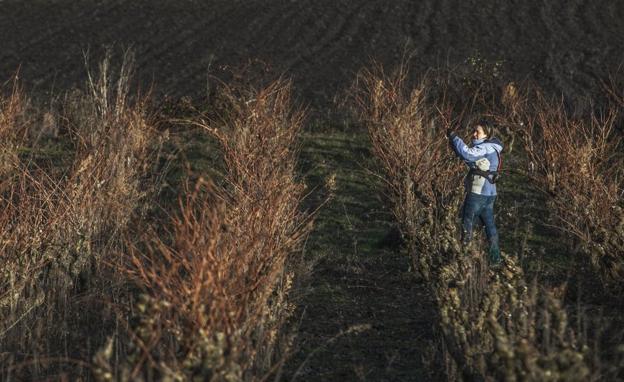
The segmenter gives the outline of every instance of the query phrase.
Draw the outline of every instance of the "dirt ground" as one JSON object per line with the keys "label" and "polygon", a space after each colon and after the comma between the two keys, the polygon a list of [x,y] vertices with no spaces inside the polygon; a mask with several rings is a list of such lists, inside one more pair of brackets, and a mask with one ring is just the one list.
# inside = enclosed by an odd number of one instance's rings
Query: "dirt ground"
{"label": "dirt ground", "polygon": [[96,60],[104,45],[113,44],[119,47],[133,47],[137,53],[139,77],[146,84],[154,83],[158,92],[176,96],[205,94],[207,73],[213,74],[226,67],[239,66],[250,59],[259,59],[271,65],[272,71],[292,76],[303,101],[321,106],[352,81],[355,72],[375,58],[387,64],[396,63],[404,51],[414,52],[414,66],[420,70],[447,64],[462,64],[468,57],[479,55],[491,61],[499,61],[517,78],[534,78],[547,87],[573,98],[597,90],[597,79],[614,70],[624,61],[624,3],[605,0],[392,0],[183,0],[175,1],[153,0],[29,0],[3,0],[0,4],[0,78],[5,80],[19,68],[23,80],[30,90],[53,93],[85,80],[83,52],[89,50],[92,61]]}

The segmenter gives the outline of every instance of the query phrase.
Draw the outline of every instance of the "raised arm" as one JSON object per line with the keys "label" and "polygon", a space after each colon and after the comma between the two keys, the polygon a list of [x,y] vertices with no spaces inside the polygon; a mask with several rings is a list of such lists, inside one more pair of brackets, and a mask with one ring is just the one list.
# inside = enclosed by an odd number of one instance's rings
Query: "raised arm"
{"label": "raised arm", "polygon": [[470,148],[465,144],[461,138],[454,134],[451,134],[449,137],[451,145],[458,156],[465,161],[469,162],[473,162],[481,158],[486,154],[486,150],[484,147],[478,146]]}

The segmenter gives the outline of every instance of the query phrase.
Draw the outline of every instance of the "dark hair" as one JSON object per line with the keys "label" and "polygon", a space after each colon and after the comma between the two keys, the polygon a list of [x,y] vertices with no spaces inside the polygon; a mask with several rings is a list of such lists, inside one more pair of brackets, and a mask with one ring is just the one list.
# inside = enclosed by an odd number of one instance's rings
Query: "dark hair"
{"label": "dark hair", "polygon": [[487,138],[490,138],[493,132],[494,126],[494,124],[490,121],[486,119],[480,119],[476,124],[476,126],[481,126]]}

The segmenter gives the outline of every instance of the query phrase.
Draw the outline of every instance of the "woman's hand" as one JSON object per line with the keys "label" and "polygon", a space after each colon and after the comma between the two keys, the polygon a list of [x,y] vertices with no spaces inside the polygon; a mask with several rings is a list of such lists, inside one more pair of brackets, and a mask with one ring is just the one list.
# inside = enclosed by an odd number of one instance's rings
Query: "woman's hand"
{"label": "woman's hand", "polygon": [[449,140],[452,140],[456,135],[456,134],[452,128],[447,128],[446,131],[446,135]]}

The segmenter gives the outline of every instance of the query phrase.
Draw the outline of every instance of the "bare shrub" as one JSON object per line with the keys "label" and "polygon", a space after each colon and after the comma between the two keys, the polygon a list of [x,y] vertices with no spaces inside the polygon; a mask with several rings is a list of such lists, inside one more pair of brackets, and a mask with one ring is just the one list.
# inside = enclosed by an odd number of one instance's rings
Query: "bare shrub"
{"label": "bare shrub", "polygon": [[9,93],[8,95],[0,94],[0,192],[3,192],[10,183],[10,178],[15,172],[19,166],[18,150],[23,143],[28,130],[28,126],[26,114],[30,106],[30,102],[24,94],[17,81],[16,77],[11,82]]}
{"label": "bare shrub", "polygon": [[[39,375],[52,364],[85,351],[83,341],[73,342],[85,334],[71,332],[72,320],[81,320],[88,314],[86,304],[73,304],[75,295],[101,295],[101,288],[109,288],[114,280],[104,277],[103,264],[104,256],[119,248],[131,218],[136,215],[149,188],[146,176],[153,133],[143,104],[131,102],[129,98],[129,61],[125,60],[120,75],[116,79],[108,70],[108,58],[101,65],[98,80],[90,82],[87,93],[75,93],[66,99],[62,120],[74,140],[73,165],[64,169],[39,167],[35,162],[17,157],[15,175],[11,178],[2,199],[2,241],[1,266],[4,277],[0,292],[2,303],[0,314],[2,344],[0,353],[16,355],[2,364],[3,377],[9,377],[12,370],[18,370],[20,378]],[[18,107],[3,109],[3,120],[9,114]],[[2,126],[14,130],[5,134],[17,134],[19,127]],[[102,311],[90,313],[103,320]],[[95,332],[91,332],[94,342],[100,341]]]}
{"label": "bare shrub", "polygon": [[287,298],[295,276],[297,260],[293,255],[300,252],[302,242],[310,228],[310,218],[298,210],[305,189],[295,178],[296,140],[305,114],[291,109],[290,84],[279,81],[261,90],[224,88],[227,105],[220,121],[202,125],[221,142],[226,171],[219,187],[202,180],[180,200],[180,213],[171,220],[171,232],[162,238],[152,231],[139,247],[132,249],[128,270],[145,293],[132,346],[137,350],[120,365],[111,365],[110,355],[104,348],[97,361],[102,379],[112,378],[115,373],[123,378],[186,380],[193,378],[204,380],[253,380],[270,371],[271,366],[279,367],[279,362],[287,350],[288,343],[283,343],[283,324],[295,308]]}
{"label": "bare shrub", "polygon": [[624,276],[624,153],[622,137],[616,133],[617,112],[612,107],[603,115],[592,114],[586,117],[570,116],[562,102],[550,101],[537,90],[531,109],[525,112],[526,128],[524,139],[526,150],[530,159],[531,179],[548,197],[549,209],[555,221],[554,225],[574,239],[579,251],[588,256],[601,278],[603,284],[609,288],[619,285]]}
{"label": "bare shrub", "polygon": [[[456,86],[445,78],[422,82],[412,90],[407,89],[407,69],[402,65],[393,76],[386,76],[380,68],[362,72],[355,87],[354,98],[358,115],[368,129],[374,153],[381,164],[383,177],[386,181],[395,214],[408,243],[408,252],[418,260],[416,265],[425,276],[437,301],[441,347],[440,351],[447,377],[453,380],[586,380],[592,373],[586,350],[569,327],[566,312],[557,298],[543,293],[538,284],[528,285],[521,270],[510,257],[500,272],[491,272],[482,252],[477,248],[461,248],[457,226],[461,189],[461,167],[451,157],[442,130],[459,124],[473,112],[486,113],[493,101],[479,89],[461,92],[461,88],[432,89],[431,85]],[[518,119],[522,99],[508,89],[506,100],[489,113],[502,115],[501,120]]]}
{"label": "bare shrub", "polygon": [[560,300],[545,291],[535,282],[527,284],[522,270],[513,259],[508,259],[501,272],[491,272],[485,260],[482,256],[461,258],[443,268],[436,282],[435,291],[440,310],[440,324],[446,358],[447,373],[452,379],[469,380],[484,378],[488,380],[571,381],[585,381],[595,376],[590,359],[589,348],[581,341],[570,327],[566,311]]}
{"label": "bare shrub", "polygon": [[89,77],[87,92],[78,91],[69,95],[66,102],[64,118],[71,133],[75,148],[75,157],[70,177],[63,191],[64,196],[70,200],[72,209],[67,227],[71,230],[64,235],[78,234],[82,239],[71,238],[71,242],[83,242],[91,248],[83,248],[81,258],[74,258],[68,273],[75,276],[86,266],[88,258],[98,261],[101,255],[118,247],[123,237],[122,233],[131,219],[141,206],[141,200],[153,190],[147,178],[152,166],[152,156],[156,135],[147,113],[147,106],[144,99],[131,100],[130,87],[134,59],[132,53],[127,52],[117,76],[110,74],[110,56],[106,57],[99,66],[98,78]]}
{"label": "bare shrub", "polygon": [[[414,256],[415,267],[428,279],[431,275],[431,268],[440,249],[457,244],[453,241],[445,241],[443,233],[450,218],[452,226],[453,211],[457,211],[461,194],[461,167],[450,156],[442,124],[437,121],[428,91],[428,84],[425,80],[412,90],[407,87],[407,66],[402,66],[394,73],[388,76],[380,66],[374,66],[373,70],[364,70],[358,76],[352,95],[355,111],[368,130],[373,152],[381,164],[383,171],[382,177],[386,183],[394,214],[399,224],[410,254]],[[443,105],[444,116],[448,116],[448,105]],[[454,123],[447,119],[448,124]]]}

